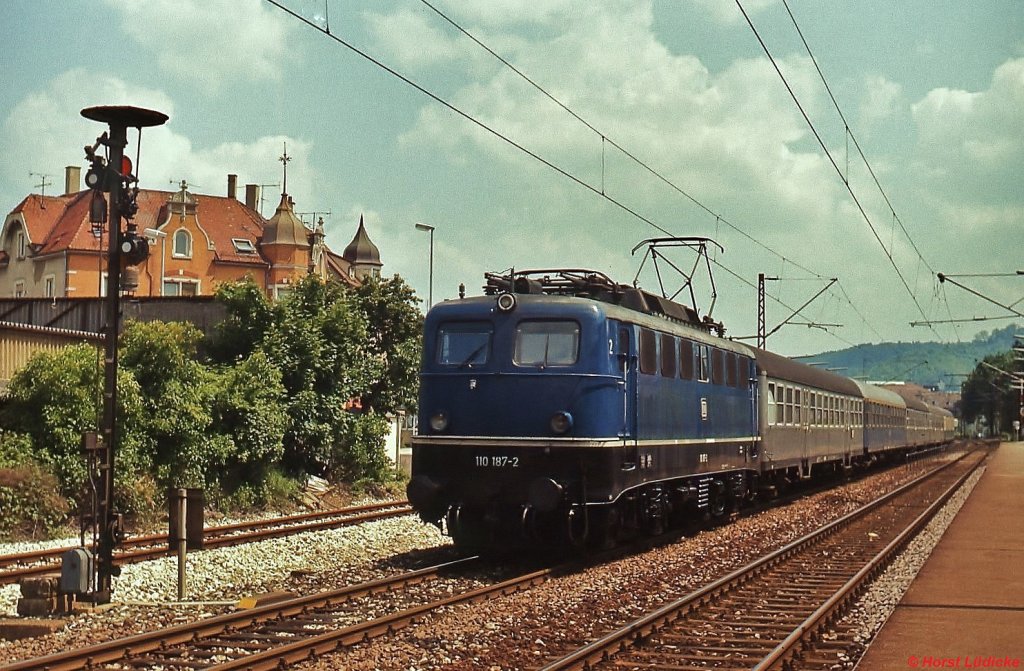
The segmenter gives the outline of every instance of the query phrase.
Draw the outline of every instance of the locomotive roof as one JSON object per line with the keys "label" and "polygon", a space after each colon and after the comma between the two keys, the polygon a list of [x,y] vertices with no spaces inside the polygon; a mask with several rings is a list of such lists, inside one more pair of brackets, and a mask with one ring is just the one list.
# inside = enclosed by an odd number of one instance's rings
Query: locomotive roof
{"label": "locomotive roof", "polygon": [[754,353],[759,367],[771,377],[806,385],[855,397],[861,397],[861,390],[853,380],[819,368],[796,361],[766,350],[750,347]]}

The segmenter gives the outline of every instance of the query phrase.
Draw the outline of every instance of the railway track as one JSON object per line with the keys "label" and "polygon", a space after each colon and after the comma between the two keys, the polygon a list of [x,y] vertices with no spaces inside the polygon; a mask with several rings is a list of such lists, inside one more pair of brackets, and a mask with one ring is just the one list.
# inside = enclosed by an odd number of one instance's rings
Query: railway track
{"label": "railway track", "polygon": [[[204,528],[204,549],[223,547],[313,531],[318,531],[411,514],[412,509],[405,500],[356,506],[347,508],[299,514],[277,518],[249,521]],[[60,556],[73,546],[69,546],[18,554],[0,555],[0,584],[10,584],[26,577],[60,571]],[[153,534],[126,538],[115,557],[118,562],[130,563],[150,560],[168,555],[168,539],[166,534]]]}
{"label": "railway track", "polygon": [[728,575],[542,667],[542,671],[625,669],[767,669],[831,668],[848,643],[825,634],[871,580],[933,516],[985,458],[986,453],[972,452]]}
{"label": "railway track", "polygon": [[436,610],[452,605],[477,602],[523,590],[548,579],[554,569],[541,569],[461,593],[400,610],[390,614],[354,624],[343,624],[352,617],[346,610],[346,604],[356,598],[394,592],[437,579],[449,572],[466,572],[482,565],[480,557],[469,557],[382,579],[247,610],[239,611],[88,647],[23,661],[4,667],[6,671],[68,671],[76,669],[134,668],[214,669],[221,671],[235,669],[274,670],[394,632]]}

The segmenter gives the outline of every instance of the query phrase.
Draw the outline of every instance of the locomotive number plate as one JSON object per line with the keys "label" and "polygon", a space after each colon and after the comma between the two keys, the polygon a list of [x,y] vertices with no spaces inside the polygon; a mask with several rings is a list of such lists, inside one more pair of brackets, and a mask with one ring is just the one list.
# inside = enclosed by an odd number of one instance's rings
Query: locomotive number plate
{"label": "locomotive number plate", "polygon": [[519,466],[519,457],[515,456],[493,455],[477,455],[475,458],[475,466],[480,467],[515,468]]}

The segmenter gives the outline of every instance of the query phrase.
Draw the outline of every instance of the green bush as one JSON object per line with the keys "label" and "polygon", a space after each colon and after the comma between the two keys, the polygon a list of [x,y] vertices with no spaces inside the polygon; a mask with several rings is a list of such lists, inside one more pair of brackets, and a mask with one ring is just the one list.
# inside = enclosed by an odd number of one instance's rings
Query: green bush
{"label": "green bush", "polygon": [[58,494],[57,479],[37,463],[31,461],[17,466],[0,467],[0,509],[3,513],[0,517],[0,539],[6,539],[50,537],[61,531],[67,519],[69,508],[67,501]]}

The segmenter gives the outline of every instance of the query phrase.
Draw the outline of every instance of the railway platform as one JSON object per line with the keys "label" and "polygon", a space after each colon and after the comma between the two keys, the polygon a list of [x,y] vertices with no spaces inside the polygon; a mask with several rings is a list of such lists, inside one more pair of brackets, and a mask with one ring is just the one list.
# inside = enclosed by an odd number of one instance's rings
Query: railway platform
{"label": "railway platform", "polygon": [[1024,669],[1024,442],[1004,443],[989,457],[987,469],[883,628],[876,636],[855,671],[897,671],[905,669],[996,669]]}

